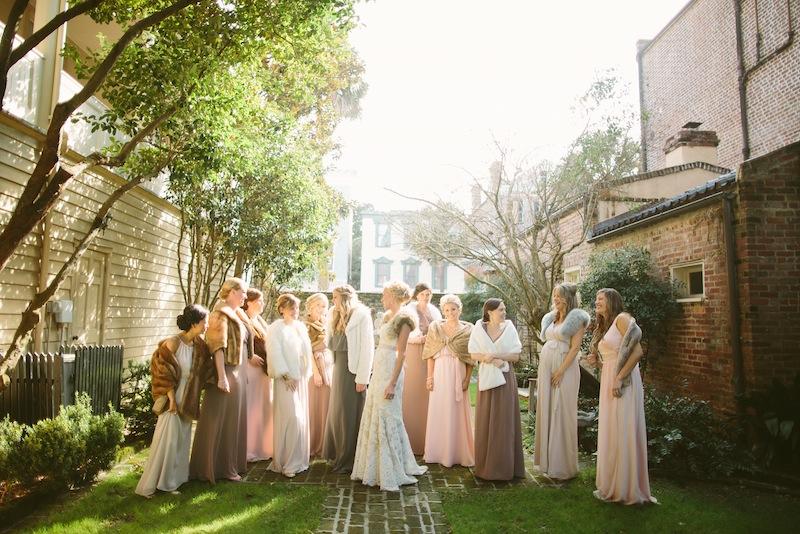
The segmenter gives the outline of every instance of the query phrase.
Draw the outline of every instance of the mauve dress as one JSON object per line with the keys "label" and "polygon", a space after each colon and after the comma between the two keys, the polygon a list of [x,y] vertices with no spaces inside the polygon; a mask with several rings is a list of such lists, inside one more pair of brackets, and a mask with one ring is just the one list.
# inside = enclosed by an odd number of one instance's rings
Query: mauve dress
{"label": "mauve dress", "polygon": [[484,391],[478,390],[476,404],[475,435],[475,466],[473,472],[477,477],[487,480],[508,480],[525,477],[525,471],[517,384],[513,366],[509,364],[509,371],[503,373],[506,383],[501,386]]}
{"label": "mauve dress", "polygon": [[272,396],[273,380],[264,371],[262,366],[254,366],[247,362],[245,366],[247,379],[247,426],[248,430],[247,449],[247,461],[251,462],[271,459],[273,452],[273,421]]}
{"label": "mauve dress", "polygon": [[216,387],[206,389],[202,406],[195,433],[189,469],[191,479],[207,480],[214,484],[217,479],[230,479],[246,472],[247,462],[247,418],[246,373],[244,366],[248,365],[245,351],[249,341],[249,330],[241,324],[242,345],[238,365],[224,365],[230,388],[230,393],[223,392]]}
{"label": "mauve dress", "polygon": [[[331,354],[327,350],[323,341],[312,347],[314,361],[312,362],[320,371],[323,378],[323,384],[319,386],[315,385],[313,373],[308,382],[308,397],[310,444],[310,451],[311,457],[322,457],[324,436],[330,402],[333,361]],[[309,326],[309,335],[312,330]]]}
{"label": "mauve dress", "polygon": [[334,356],[334,363],[329,407],[323,443],[323,458],[331,461],[331,470],[338,473],[350,473],[353,467],[361,418],[365,400],[365,392],[355,392],[356,376],[348,370],[348,359],[347,340],[344,333],[333,333],[330,342],[330,349]]}
{"label": "mauve dress", "polygon": [[603,360],[599,401],[599,416],[596,485],[595,496],[603,500],[628,504],[658,502],[651,496],[648,473],[647,444],[643,388],[638,362],[630,374],[631,384],[625,387],[620,398],[614,398],[612,391],[617,371],[618,352],[622,337],[617,327],[613,324],[600,342],[598,348]]}
{"label": "mauve dress", "polygon": [[[427,361],[422,359],[422,353],[425,343],[413,343],[409,341],[406,348],[404,365],[405,383],[405,389],[402,406],[404,425],[406,429],[412,449],[415,455],[423,455],[425,451],[425,440],[429,399],[429,393],[426,387],[427,371]],[[427,311],[421,312],[417,309],[419,321],[419,332],[413,332],[412,336],[421,334],[426,336],[432,319]]]}
{"label": "mauve dress", "polygon": [[534,455],[534,465],[550,477],[558,479],[570,479],[578,475],[577,409],[580,374],[578,358],[574,358],[572,364],[566,370],[558,387],[552,387],[551,382],[552,375],[562,364],[570,346],[570,338],[562,334],[562,327],[566,323],[562,322],[558,325],[551,324],[545,333],[546,342],[542,349],[538,366],[536,423]]}

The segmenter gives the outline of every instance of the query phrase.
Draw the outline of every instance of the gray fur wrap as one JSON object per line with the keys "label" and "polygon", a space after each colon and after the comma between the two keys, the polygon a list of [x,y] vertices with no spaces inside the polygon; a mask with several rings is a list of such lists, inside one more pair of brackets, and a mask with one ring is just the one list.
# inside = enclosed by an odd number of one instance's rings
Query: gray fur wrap
{"label": "gray fur wrap", "polygon": [[[588,327],[590,320],[589,314],[585,311],[579,308],[574,308],[569,312],[564,320],[562,327],[562,332],[565,337],[570,338],[578,332],[582,328]],[[541,338],[546,341],[545,334],[548,327],[554,322],[557,312],[554,310],[549,312],[542,318],[540,334]]]}
{"label": "gray fur wrap", "polygon": [[[642,332],[640,328],[633,317],[630,317],[628,327],[621,341],[618,353],[617,366],[617,376],[641,340],[642,338]],[[631,382],[630,373],[622,380],[622,388],[628,386]],[[611,328],[615,328],[614,323]]]}

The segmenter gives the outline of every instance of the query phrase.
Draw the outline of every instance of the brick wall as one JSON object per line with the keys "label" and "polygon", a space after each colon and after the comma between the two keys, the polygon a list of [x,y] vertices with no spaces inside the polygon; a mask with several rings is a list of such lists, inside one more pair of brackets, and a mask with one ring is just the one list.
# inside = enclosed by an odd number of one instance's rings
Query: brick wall
{"label": "brick wall", "polygon": [[800,261],[800,143],[795,143],[764,157],[751,160],[741,166],[738,176],[737,252],[741,259],[738,271],[738,282],[741,289],[742,337],[747,388],[764,389],[776,378],[785,381],[791,380],[800,370]]}
{"label": "brick wall", "polygon": [[[721,139],[718,149],[719,165],[734,169],[742,160],[742,135],[738,89],[738,72],[734,2],[727,0],[695,0],[647,46],[642,54],[643,141],[647,151],[646,169],[657,169],[664,166],[664,141],[688,121],[701,121],[703,129],[716,131]],[[746,68],[753,69],[747,80],[747,113],[750,131],[751,157],[762,155],[800,139],[800,75],[800,40],[795,39],[794,43],[778,55],[768,55],[786,42],[790,21],[793,28],[800,28],[800,2],[792,0],[788,3],[762,0],[743,0],[742,6],[743,44]],[[756,36],[761,33],[761,46],[757,45]]]}
{"label": "brick wall", "polygon": [[732,413],[735,409],[731,382],[732,362],[729,347],[729,334],[727,280],[721,207],[718,203],[594,242],[598,250],[630,245],[643,247],[649,250],[661,276],[667,280],[670,276],[670,266],[687,262],[702,260],[704,264],[705,299],[701,302],[681,303],[681,315],[673,322],[665,347],[651,347],[645,381],[658,388],[711,401],[722,412]]}

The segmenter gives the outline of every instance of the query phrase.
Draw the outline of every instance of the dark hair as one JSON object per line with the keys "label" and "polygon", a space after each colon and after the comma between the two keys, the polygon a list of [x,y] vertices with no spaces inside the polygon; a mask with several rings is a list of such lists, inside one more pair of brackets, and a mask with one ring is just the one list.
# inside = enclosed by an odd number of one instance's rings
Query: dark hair
{"label": "dark hair", "polygon": [[192,304],[187,306],[186,306],[181,314],[177,316],[177,326],[183,331],[188,331],[196,324],[200,322],[208,316],[208,310],[203,306],[196,304]]}
{"label": "dark hair", "polygon": [[503,302],[501,298],[490,298],[485,301],[483,308],[483,321],[488,323],[489,319],[489,312],[498,309]]}
{"label": "dark hair", "polygon": [[432,291],[431,287],[426,283],[422,282],[418,283],[417,283],[415,287],[412,295],[412,299],[416,299],[417,296],[424,291],[428,290]]}
{"label": "dark hair", "polygon": [[245,301],[242,306],[242,309],[247,310],[250,303],[255,301],[263,297],[263,292],[255,288],[250,287],[252,288],[248,288]]}

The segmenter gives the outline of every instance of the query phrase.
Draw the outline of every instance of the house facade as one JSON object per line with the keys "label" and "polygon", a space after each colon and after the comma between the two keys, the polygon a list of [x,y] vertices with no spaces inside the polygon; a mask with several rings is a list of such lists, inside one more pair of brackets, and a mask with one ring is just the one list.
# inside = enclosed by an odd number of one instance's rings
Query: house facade
{"label": "house facade", "polygon": [[360,292],[381,292],[385,283],[392,280],[403,281],[412,287],[421,281],[430,285],[435,293],[463,293],[465,289],[464,271],[455,265],[446,262],[432,263],[415,255],[406,244],[403,229],[403,221],[420,215],[416,212],[404,211],[379,212],[375,211],[362,213],[361,275],[360,282]]}
{"label": "house facade", "polygon": [[[164,198],[165,181],[157,180],[128,192],[113,206],[109,227],[96,238],[79,264],[48,305],[36,331],[30,350],[56,353],[60,345],[75,343],[125,346],[125,359],[149,357],[159,340],[175,332],[175,317],[184,307],[177,264],[180,221],[180,211]],[[114,26],[98,25],[86,16],[76,17],[12,68],[0,115],[0,227],[8,220],[37,160],[51,112],[56,103],[70,97],[82,88],[69,61],[60,54],[64,41],[86,53],[98,47],[99,32],[113,41],[121,32]],[[112,191],[124,183],[124,178],[102,168],[71,181],[46,219],[22,244],[0,275],[0,350],[7,348],[27,304],[38,290],[43,289],[65,262],[92,221],[97,210]],[[105,133],[91,131],[82,123],[67,123],[68,149],[62,157],[73,165],[109,141]],[[19,28],[20,35],[25,38],[60,11],[63,3],[56,0],[38,0],[30,2]],[[101,97],[92,97],[79,111],[96,114],[105,108]],[[0,20],[4,20],[13,1],[0,1]],[[184,243],[183,253],[188,255],[188,244]]]}

